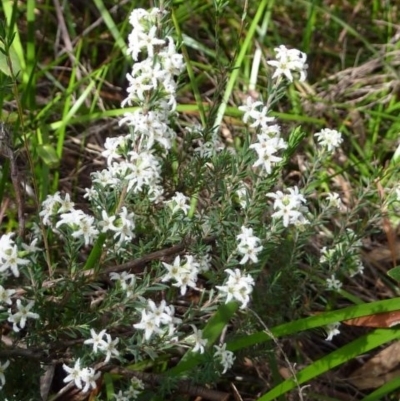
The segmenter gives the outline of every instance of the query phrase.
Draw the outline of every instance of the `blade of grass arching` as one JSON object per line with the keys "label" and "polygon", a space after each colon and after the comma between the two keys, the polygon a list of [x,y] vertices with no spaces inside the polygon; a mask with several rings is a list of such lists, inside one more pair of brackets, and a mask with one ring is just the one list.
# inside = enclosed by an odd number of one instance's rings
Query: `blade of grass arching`
{"label": "blade of grass arching", "polygon": [[104,385],[106,394],[106,398],[107,400],[111,400],[115,399],[115,392],[112,375],[106,372],[103,376],[102,378]]}
{"label": "blade of grass arching", "polygon": [[288,98],[290,102],[291,106],[290,114],[294,117],[298,117],[302,115],[303,114],[303,110],[301,104],[301,99],[297,90],[294,89],[293,85],[288,86]]}
{"label": "blade of grass arching", "polygon": [[[387,300],[368,303],[361,305],[356,305],[333,311],[321,313],[322,314],[301,319],[272,328],[270,330],[274,337],[278,338],[300,332],[306,330],[362,316],[385,312],[395,311],[400,309],[400,297]],[[227,349],[234,351],[242,349],[271,340],[271,337],[263,331],[244,336],[233,340],[228,343]]]}
{"label": "blade of grass arching", "polygon": [[79,97],[74,102],[72,107],[67,110],[65,108],[66,114],[65,112],[62,118],[62,124],[59,129],[61,134],[58,141],[57,148],[57,153],[60,157],[62,154],[63,146],[64,142],[65,128],[70,122],[73,116],[74,116],[85,101],[97,83],[93,80],[91,80],[85,89]]}
{"label": "blade of grass arching", "polygon": [[216,132],[218,131],[226,110],[228,101],[230,97],[240,72],[240,68],[247,52],[250,46],[253,42],[253,39],[257,28],[267,6],[269,6],[264,18],[270,19],[271,14],[270,10],[273,8],[274,0],[262,0],[258,6],[257,12],[252,21],[246,36],[240,48],[240,50],[232,69],[224,94],[215,119],[213,124],[213,128]]}
{"label": "blade of grass arching", "polygon": [[175,30],[178,36],[179,40],[182,44],[181,49],[180,49],[185,61],[191,87],[191,90],[195,98],[196,103],[198,110],[201,122],[203,128],[206,127],[207,122],[204,108],[202,100],[202,96],[196,80],[192,64],[191,59],[188,54],[185,44],[183,40],[182,33],[174,10],[172,10],[172,19],[174,24]]}
{"label": "blade of grass arching", "polygon": [[361,400],[362,401],[379,401],[384,399],[383,397],[399,389],[400,387],[400,377],[396,377],[384,384],[379,388],[368,395]]}
{"label": "blade of grass arching", "polygon": [[103,0],[93,0],[93,1],[102,17],[106,25],[114,39],[116,44],[120,49],[125,56],[127,51],[127,46],[124,39],[121,34],[112,17],[105,6]]}
{"label": "blade of grass arching", "polygon": [[[229,322],[238,308],[238,304],[235,302],[230,302],[227,304],[222,304],[213,316],[208,321],[203,331],[203,338],[207,339],[207,348],[211,348],[212,346],[217,340],[224,328]],[[204,360],[204,355],[194,353],[189,350],[184,356],[178,364],[178,365],[166,372],[169,376],[176,376],[193,368]]]}
{"label": "blade of grass arching", "polygon": [[[138,107],[127,107],[125,108],[121,108],[94,112],[79,116],[73,116],[69,121],[70,125],[86,123],[98,120],[104,118],[119,117],[123,116],[126,112],[135,112]],[[274,112],[270,114],[284,121],[294,121],[317,124],[320,126],[325,126],[325,120],[306,116],[298,116],[295,118],[290,114]],[[198,114],[198,109],[197,105],[185,104],[177,105],[177,110],[179,113]],[[44,113],[43,110],[52,109],[51,105],[54,104],[63,99],[64,98],[60,95],[55,98],[41,110],[36,118],[38,120],[38,116],[44,117]],[[242,114],[236,107],[229,107],[225,110],[227,115],[240,118]],[[48,126],[50,130],[57,131],[65,123],[61,120],[50,123]],[[205,113],[209,109],[209,105],[204,105]]]}
{"label": "blade of grass arching", "polygon": [[296,374],[296,381],[290,379],[286,380],[258,399],[257,401],[271,401],[293,389],[300,385],[305,383],[342,364],[351,360],[359,355],[376,348],[381,345],[393,340],[400,338],[400,330],[396,329],[377,329],[357,339],[324,357],[316,361]]}
{"label": "blade of grass arching", "polygon": [[12,47],[17,55],[21,69],[23,83],[27,83],[29,80],[29,76],[26,70],[26,63],[24,55],[25,53],[21,41],[19,34],[18,28],[15,22],[16,13],[18,9],[18,3],[16,0],[13,2],[9,0],[2,0],[2,6],[4,15],[7,22],[8,29],[11,29],[15,34],[14,41],[13,39]]}
{"label": "blade of grass arching", "polygon": [[[74,66],[71,74],[68,87],[66,92],[67,94],[65,97],[62,117],[61,118],[61,123],[55,133],[57,140],[56,153],[61,161],[63,151],[66,129],[67,125],[67,121],[66,117],[70,108],[73,98],[73,89],[75,85],[76,75],[76,67]],[[59,173],[57,170],[54,174],[52,189],[52,193],[58,190]],[[41,198],[44,199],[47,194],[41,194]]]}
{"label": "blade of grass arching", "polygon": [[27,9],[26,16],[27,20],[26,51],[26,73],[29,78],[28,84],[24,91],[23,96],[26,98],[25,103],[28,109],[32,111],[36,108],[36,76],[35,72],[36,62],[35,30],[35,18],[36,0],[28,0],[26,4]]}
{"label": "blade of grass arching", "polygon": [[375,157],[377,157],[376,150],[377,152],[376,143],[379,138],[379,133],[381,124],[383,119],[381,113],[386,106],[382,104],[378,104],[377,109],[378,107],[377,113],[373,119],[368,119],[368,124],[367,133],[368,131],[367,139],[364,145],[364,153],[367,163],[373,162]]}
{"label": "blade of grass arching", "polygon": [[[213,59],[214,59],[218,56],[217,55],[214,49],[212,49],[189,36],[188,35],[182,34],[182,42],[186,45],[184,46],[189,47],[195,50],[203,53]],[[212,70],[212,66],[210,65],[201,64],[202,68],[205,69]],[[199,65],[200,63],[192,61],[191,62],[192,65]]]}
{"label": "blade of grass arching", "polygon": [[316,2],[320,3],[320,1],[318,0],[312,0],[308,12],[307,19],[307,23],[305,28],[303,31],[303,37],[301,51],[305,52],[307,54],[311,53],[310,52],[310,45],[313,33],[314,33],[315,28],[315,24],[317,20],[317,12],[315,6]]}

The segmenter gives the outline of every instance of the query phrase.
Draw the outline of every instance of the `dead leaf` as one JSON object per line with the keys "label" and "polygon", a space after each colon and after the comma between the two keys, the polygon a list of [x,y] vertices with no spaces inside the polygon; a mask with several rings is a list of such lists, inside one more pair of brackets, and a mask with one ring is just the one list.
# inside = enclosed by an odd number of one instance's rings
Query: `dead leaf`
{"label": "dead leaf", "polygon": [[392,370],[400,364],[400,341],[397,341],[384,349],[372,358],[367,361],[364,365],[353,372],[348,379],[349,382],[361,390],[381,387],[383,385],[395,377],[400,377],[400,369]]}

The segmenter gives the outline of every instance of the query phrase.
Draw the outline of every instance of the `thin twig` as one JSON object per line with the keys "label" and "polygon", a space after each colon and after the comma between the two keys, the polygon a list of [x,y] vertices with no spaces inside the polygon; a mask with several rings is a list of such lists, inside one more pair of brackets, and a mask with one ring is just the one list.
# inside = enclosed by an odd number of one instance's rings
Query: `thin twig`
{"label": "thin twig", "polygon": [[297,387],[298,389],[299,400],[304,401],[303,395],[302,390],[303,392],[303,389],[300,385],[297,379],[297,376],[293,366],[289,360],[286,354],[277,340],[277,339],[273,334],[268,328],[260,317],[256,312],[251,309],[248,310],[256,317],[256,318],[262,326],[267,335],[270,337],[282,354],[287,365],[292,375],[292,379]]}

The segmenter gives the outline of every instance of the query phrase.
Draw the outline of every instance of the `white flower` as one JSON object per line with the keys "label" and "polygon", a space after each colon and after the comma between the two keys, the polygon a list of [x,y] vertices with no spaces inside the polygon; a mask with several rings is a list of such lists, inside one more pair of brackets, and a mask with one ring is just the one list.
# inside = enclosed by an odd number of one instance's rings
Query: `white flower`
{"label": "white flower", "polygon": [[0,285],[0,303],[5,303],[9,305],[13,304],[12,303],[11,296],[17,291],[13,289],[7,290],[9,289],[4,289],[5,288]]}
{"label": "white flower", "polygon": [[307,57],[306,54],[296,49],[287,49],[284,45],[280,45],[279,48],[275,48],[276,56],[276,60],[273,60],[266,62],[270,65],[276,68],[272,78],[278,78],[284,76],[291,82],[293,81],[293,77],[292,72],[298,72],[300,81],[305,81],[306,77],[306,71],[308,66],[306,62]]}
{"label": "white flower", "polygon": [[326,147],[328,152],[332,152],[335,148],[339,147],[342,142],[343,142],[342,135],[341,133],[336,130],[335,130],[327,128],[323,129],[319,132],[313,135],[317,137],[319,143],[322,147]]}
{"label": "white flower", "polygon": [[321,255],[319,261],[321,263],[332,262],[335,254],[335,249],[328,249],[325,245],[322,249],[321,247],[320,253]]}
{"label": "white flower", "polygon": [[43,224],[46,225],[51,225],[51,217],[57,214],[59,208],[60,194],[61,193],[57,192],[53,195],[47,195],[46,199],[42,202],[42,209],[40,213],[39,214],[43,219]]}
{"label": "white flower", "polygon": [[244,112],[243,119],[243,123],[247,123],[253,112],[256,111],[258,107],[263,105],[264,104],[260,101],[254,101],[251,96],[248,96],[246,100],[246,104],[238,107],[239,110]]}
{"label": "white flower", "polygon": [[96,373],[94,369],[92,368],[84,368],[83,370],[82,368],[81,376],[82,380],[85,384],[82,390],[84,393],[88,391],[89,391],[90,388],[95,389],[97,388],[96,380],[100,377],[101,372]]}
{"label": "white flower", "polygon": [[122,289],[127,292],[126,293],[126,297],[129,298],[133,296],[135,288],[136,282],[136,277],[134,274],[130,274],[125,271],[120,274],[115,272],[110,273],[110,279],[119,281],[120,284]]}
{"label": "white flower", "polygon": [[[208,272],[211,266],[211,261],[212,259],[210,254],[205,254],[203,255],[198,255],[197,258],[199,266],[198,271],[199,269],[199,273],[202,272]],[[212,251],[210,246],[207,246],[208,252]]]}
{"label": "white flower", "polygon": [[190,210],[190,206],[188,203],[190,199],[186,196],[179,192],[176,192],[175,196],[173,196],[170,200],[163,202],[166,204],[171,208],[173,214],[179,211],[179,210],[183,211],[184,214],[187,215],[189,210]]}
{"label": "white flower", "polygon": [[36,247],[37,241],[38,243],[38,238],[35,238],[29,245],[24,243],[22,243],[22,246],[26,253],[27,251],[28,255],[29,253],[33,253],[42,251],[40,248]]}
{"label": "white flower", "polygon": [[113,160],[117,159],[117,160],[121,158],[121,148],[122,148],[127,145],[127,140],[124,136],[121,136],[117,137],[107,137],[104,144],[104,148],[105,150],[101,152],[102,156],[106,158],[107,158],[107,164],[110,165]]}
{"label": "white flower", "polygon": [[6,381],[4,373],[6,369],[7,369],[10,364],[10,361],[8,360],[3,364],[0,363],[0,379],[1,383],[0,388],[1,390],[4,386]]}
{"label": "white flower", "polygon": [[29,260],[18,257],[18,252],[17,245],[13,245],[10,247],[5,249],[3,248],[0,252],[0,273],[7,271],[8,269],[12,272],[15,277],[19,277],[20,274],[18,266],[21,265],[26,265],[30,263]]}
{"label": "white flower", "polygon": [[225,343],[221,346],[213,345],[216,350],[214,354],[214,358],[219,359],[220,362],[224,369],[222,373],[222,374],[226,373],[226,371],[232,367],[235,359],[233,352],[226,350],[226,343]]}
{"label": "white flower", "polygon": [[76,387],[86,393],[90,388],[95,389],[97,386],[96,381],[100,376],[101,372],[97,372],[97,374],[93,368],[81,368],[80,363],[80,359],[77,359],[73,368],[68,367],[67,365],[63,364],[63,369],[69,374],[62,380],[66,383],[73,381]]}
{"label": "white flower", "polygon": [[69,374],[63,379],[64,383],[67,383],[72,381],[74,382],[76,387],[80,389],[82,389],[82,370],[80,366],[80,358],[78,358],[75,363],[74,367],[72,368],[68,367],[67,365],[63,364],[63,369]]}
{"label": "white flower", "polygon": [[156,325],[160,327],[160,324],[168,324],[172,321],[171,317],[167,311],[168,306],[167,308],[166,301],[162,300],[158,306],[157,306],[153,300],[149,299],[148,302],[148,312],[151,317]]}
{"label": "white flower", "polygon": [[204,348],[208,341],[207,339],[203,339],[202,336],[202,330],[198,330],[194,325],[191,325],[192,328],[194,332],[193,336],[190,337],[193,338],[194,342],[194,346],[192,350],[192,352],[200,352],[200,354],[203,354],[204,352]]}
{"label": "white flower", "polygon": [[332,192],[334,193],[328,193],[326,197],[326,199],[328,202],[330,207],[334,208],[339,209],[343,206],[342,202],[338,193]]}
{"label": "white flower", "polygon": [[106,330],[105,329],[101,331],[98,333],[93,329],[91,329],[90,332],[92,338],[88,339],[84,341],[84,344],[92,344],[94,353],[97,353],[99,348],[101,349],[106,346],[106,342],[103,339],[104,335],[106,334]]}
{"label": "white flower", "polygon": [[106,233],[108,231],[116,231],[116,228],[113,223],[115,221],[116,217],[117,216],[108,216],[107,212],[104,210],[102,210],[102,219],[99,223],[100,228],[101,226],[101,231],[102,233]]}
{"label": "white flower", "polygon": [[119,352],[116,347],[119,341],[119,338],[115,338],[113,341],[109,334],[106,334],[106,341],[103,341],[99,346],[102,352],[106,353],[106,358],[104,362],[105,363],[109,362],[109,361],[113,356],[117,357],[120,355]]}
{"label": "white flower", "polygon": [[30,311],[34,305],[35,301],[29,301],[27,305],[22,305],[21,300],[17,298],[16,304],[18,311],[14,314],[11,313],[11,310],[9,310],[9,314],[8,321],[13,323],[13,331],[18,332],[25,327],[27,318],[39,319],[39,315],[36,313]]}
{"label": "white flower", "polygon": [[122,390],[118,390],[120,391],[118,393],[114,393],[113,396],[115,400],[116,401],[130,401]]}
{"label": "white flower", "polygon": [[253,278],[249,275],[243,276],[240,270],[236,268],[234,272],[230,269],[226,269],[225,271],[228,275],[228,279],[225,286],[217,286],[216,288],[220,290],[221,292],[226,294],[226,298],[225,303],[227,303],[234,299],[242,303],[241,308],[245,308],[250,300],[250,295],[252,292],[254,284]]}
{"label": "white flower", "polygon": [[245,209],[247,207],[248,193],[246,186],[244,184],[240,184],[242,185],[235,192],[238,199],[240,205],[242,209]]}
{"label": "white flower", "polygon": [[275,193],[267,193],[266,196],[270,197],[275,199],[273,207],[276,211],[272,215],[273,218],[282,218],[283,223],[284,227],[288,227],[291,224],[296,225],[301,224],[299,225],[307,224],[307,221],[302,214],[304,210],[308,210],[302,204],[307,202],[306,201],[303,195],[299,193],[299,188],[296,186],[292,188],[287,188],[289,194],[283,194],[280,190]]}
{"label": "white flower", "polygon": [[252,165],[255,167],[262,166],[268,175],[270,174],[274,165],[282,160],[282,158],[275,155],[280,149],[285,149],[287,146],[286,142],[283,139],[274,137],[270,137],[265,134],[257,135],[259,141],[253,144],[248,148],[254,149],[258,156],[258,160]]}
{"label": "white flower", "polygon": [[340,322],[336,322],[338,323],[333,323],[326,326],[325,328],[327,332],[326,342],[327,341],[331,341],[334,336],[340,334],[340,330],[337,328],[340,326]]}
{"label": "white flower", "polygon": [[72,228],[73,231],[71,235],[75,238],[79,238],[83,237],[85,246],[90,245],[96,239],[99,232],[94,225],[94,218],[80,210],[71,210],[70,212],[61,214],[61,219],[57,222],[56,227],[60,227],[60,226],[65,224]]}
{"label": "white flower", "polygon": [[353,261],[352,259],[350,263],[349,261],[350,266],[349,271],[350,277],[353,277],[358,274],[362,274],[364,270],[364,266],[361,260],[356,256],[354,256]]}
{"label": "white flower", "polygon": [[260,127],[261,129],[265,129],[267,128],[269,123],[275,121],[275,117],[268,117],[267,115],[268,111],[267,107],[263,107],[262,111],[254,110],[250,113],[250,115],[253,121],[251,122],[250,127],[255,128]]}
{"label": "white flower", "polygon": [[74,210],[74,202],[71,201],[70,196],[67,192],[64,197],[64,200],[60,195],[56,197],[60,206],[59,205],[59,210],[58,208],[57,213],[67,213],[73,210]]}
{"label": "white flower", "polygon": [[144,308],[142,311],[142,315],[141,322],[133,325],[133,327],[134,327],[141,330],[145,330],[145,334],[144,336],[145,340],[149,340],[153,334],[154,333],[159,334],[162,332],[160,328],[156,325],[154,320],[152,314],[148,314]]}
{"label": "white flower", "polygon": [[200,267],[199,263],[195,261],[193,255],[185,255],[186,261],[185,263],[182,263],[179,255],[174,259],[173,265],[163,262],[164,267],[167,269],[167,273],[162,279],[163,282],[173,280],[177,281],[172,285],[179,288],[180,288],[181,295],[185,295],[188,286],[196,289],[197,274],[198,275]]}
{"label": "white flower", "polygon": [[339,291],[343,285],[341,281],[335,278],[335,275],[331,275],[331,277],[326,279],[326,284],[329,290],[332,290]]}
{"label": "white flower", "polygon": [[134,214],[132,211],[130,214],[125,206],[120,210],[122,211],[118,215],[119,219],[117,221],[115,225],[115,232],[114,238],[119,238],[118,243],[122,244],[126,241],[130,241],[135,236],[133,231],[135,227],[134,218]]}
{"label": "white flower", "polygon": [[181,321],[181,320],[174,317],[174,309],[172,305],[168,306],[166,305],[166,301],[162,300],[158,306],[149,298],[147,308],[142,310],[142,317],[141,322],[133,325],[137,329],[145,330],[145,339],[148,340],[154,334],[152,333],[160,334],[163,332],[160,328],[161,325],[167,325],[169,329],[169,336],[174,332],[174,328],[173,323],[177,323]]}
{"label": "white flower", "polygon": [[128,389],[124,391],[120,390],[118,394],[114,394],[116,401],[131,401],[136,400],[144,388],[144,384],[141,380],[134,377],[131,380],[131,384],[129,388]]}
{"label": "white flower", "polygon": [[252,228],[247,228],[243,226],[241,228],[242,232],[236,238],[240,241],[237,247],[237,251],[241,254],[244,255],[242,259],[239,263],[244,265],[249,259],[254,263],[258,262],[257,254],[262,250],[262,246],[258,246],[260,241],[258,237],[254,236]]}

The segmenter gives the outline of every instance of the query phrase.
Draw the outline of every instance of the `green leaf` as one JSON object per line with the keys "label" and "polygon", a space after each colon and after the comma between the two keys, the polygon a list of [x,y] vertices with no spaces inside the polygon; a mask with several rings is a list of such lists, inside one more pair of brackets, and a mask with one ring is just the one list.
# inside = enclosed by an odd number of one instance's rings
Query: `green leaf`
{"label": "green leaf", "polygon": [[51,168],[55,168],[58,167],[60,161],[55,149],[55,148],[48,144],[44,144],[46,145],[41,145],[37,147],[37,151],[40,158],[47,166]]}
{"label": "green leaf", "polygon": [[21,67],[19,59],[17,54],[13,48],[14,47],[9,47],[9,58],[11,63],[12,69],[12,74],[11,72],[7,61],[7,57],[4,53],[4,44],[0,42],[0,70],[6,75],[10,77],[17,77],[21,71]]}
{"label": "green leaf", "polygon": [[378,329],[361,337],[320,359],[313,363],[309,366],[297,373],[296,380],[290,379],[286,380],[258,399],[258,401],[271,401],[310,380],[342,364],[383,344],[400,337],[400,331],[394,328],[392,329]]}
{"label": "green leaf", "polygon": [[[388,300],[378,301],[360,305],[356,305],[334,311],[326,312],[313,316],[301,319],[274,327],[270,329],[273,336],[277,338],[289,335],[310,329],[327,325],[333,323],[358,317],[374,314],[394,311],[399,309],[399,305],[400,297],[396,297]],[[229,342],[227,348],[232,351],[238,350],[258,344],[258,345],[264,342],[271,341],[271,337],[264,331],[263,331],[237,338]]]}
{"label": "green leaf", "polygon": [[391,269],[387,272],[387,275],[397,281],[400,282],[400,266],[397,266]]}

